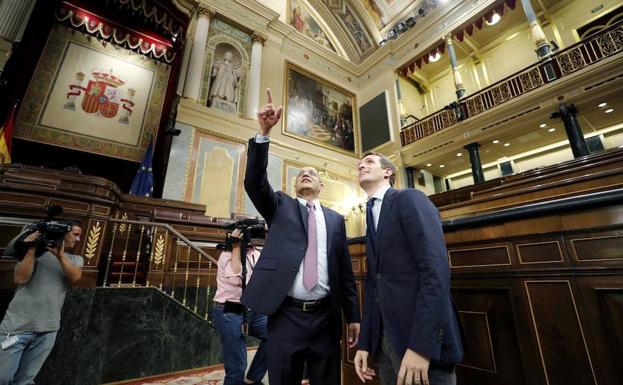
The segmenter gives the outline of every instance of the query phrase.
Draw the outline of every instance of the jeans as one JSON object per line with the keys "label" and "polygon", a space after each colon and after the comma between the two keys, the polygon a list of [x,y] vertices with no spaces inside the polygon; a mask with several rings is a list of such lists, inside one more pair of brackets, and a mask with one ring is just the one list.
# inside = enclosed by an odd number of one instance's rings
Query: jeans
{"label": "jeans", "polygon": [[[397,374],[399,371],[402,360],[402,358],[397,355],[391,346],[389,339],[385,333],[383,333],[379,351],[376,355],[375,363],[379,370],[379,374],[382,385],[395,385],[397,382]],[[428,372],[428,376],[430,385],[456,385],[456,375],[454,370],[446,370],[431,367]],[[421,384],[421,382],[417,382],[414,384]]]}
{"label": "jeans", "polygon": [[[47,332],[43,333],[29,332],[23,332],[16,335],[19,341],[13,346],[5,350],[0,349],[0,385],[27,385],[34,384],[34,379],[43,365],[53,347],[56,338],[57,332]],[[0,341],[5,341],[6,336],[2,335]]]}
{"label": "jeans", "polygon": [[[245,371],[247,364],[247,348],[246,339],[242,332],[242,315],[233,313],[227,313],[223,312],[223,307],[216,304],[212,310],[212,317],[215,326],[220,335],[223,348],[223,359],[225,371],[225,377],[223,385],[243,385],[245,377]],[[248,310],[247,317],[249,335],[261,340],[260,344],[249,369],[246,378],[255,382],[260,383],[266,373],[267,369],[266,341],[267,335],[267,317]]]}

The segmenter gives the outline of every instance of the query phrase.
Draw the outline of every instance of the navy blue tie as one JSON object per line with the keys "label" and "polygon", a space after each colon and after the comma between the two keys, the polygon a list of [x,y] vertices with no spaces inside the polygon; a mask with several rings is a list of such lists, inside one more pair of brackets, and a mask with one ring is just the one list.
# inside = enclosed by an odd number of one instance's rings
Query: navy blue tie
{"label": "navy blue tie", "polygon": [[366,208],[366,223],[369,237],[372,242],[371,242],[374,246],[376,236],[376,232],[374,218],[373,209],[374,203],[377,198],[370,198],[367,203]]}

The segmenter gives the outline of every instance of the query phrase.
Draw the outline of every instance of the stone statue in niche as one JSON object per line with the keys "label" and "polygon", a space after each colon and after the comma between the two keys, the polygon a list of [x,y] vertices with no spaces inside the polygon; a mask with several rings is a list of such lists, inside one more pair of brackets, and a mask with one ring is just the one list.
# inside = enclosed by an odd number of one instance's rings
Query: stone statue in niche
{"label": "stone statue in niche", "polygon": [[239,91],[241,60],[240,53],[233,46],[227,45],[219,45],[216,50],[214,58],[214,63],[212,67],[210,89],[208,95],[208,106],[221,109],[231,113],[236,113],[239,99]]}

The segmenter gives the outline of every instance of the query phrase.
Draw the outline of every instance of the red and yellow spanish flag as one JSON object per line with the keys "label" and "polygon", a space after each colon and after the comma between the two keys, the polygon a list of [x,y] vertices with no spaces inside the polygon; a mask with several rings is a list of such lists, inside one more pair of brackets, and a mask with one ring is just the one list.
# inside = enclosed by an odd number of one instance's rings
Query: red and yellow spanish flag
{"label": "red and yellow spanish flag", "polygon": [[15,118],[17,103],[16,103],[11,110],[4,123],[0,129],[0,164],[7,163],[11,163],[11,140],[15,124]]}

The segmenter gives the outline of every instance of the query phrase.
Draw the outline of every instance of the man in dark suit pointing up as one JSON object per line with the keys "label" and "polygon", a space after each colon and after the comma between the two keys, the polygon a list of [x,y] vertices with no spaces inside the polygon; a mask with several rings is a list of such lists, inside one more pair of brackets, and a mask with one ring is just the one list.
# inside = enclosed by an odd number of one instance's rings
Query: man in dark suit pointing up
{"label": "man in dark suit pointing up", "polygon": [[306,364],[311,385],[336,385],[340,383],[340,347],[342,311],[348,325],[348,340],[351,347],[358,341],[360,314],[350,256],[348,252],[344,219],[339,213],[320,205],[318,197],[323,187],[318,171],[312,167],[303,167],[296,178],[295,187],[297,198],[292,198],[280,191],[274,192],[268,181],[266,171],[268,162],[269,132],[280,119],[283,108],[273,109],[271,91],[267,89],[268,103],[258,112],[259,133],[249,141],[245,183],[245,188],[254,205],[269,225],[268,235],[260,258],[255,266],[254,273],[241,298],[241,302],[258,313],[268,315],[268,371],[271,385],[292,385],[301,383],[304,363]]}
{"label": "man in dark suit pointing up", "polygon": [[368,355],[372,355],[379,369],[382,385],[456,385],[454,365],[461,360],[463,352],[457,315],[450,296],[450,273],[440,217],[436,208],[422,192],[414,189],[399,190],[393,189],[396,169],[387,158],[380,154],[368,153],[358,163],[359,183],[369,197],[366,214],[366,253],[368,260],[368,269],[365,286],[364,315],[358,349],[354,362],[356,371],[362,381],[370,379],[376,374],[368,366]]}

